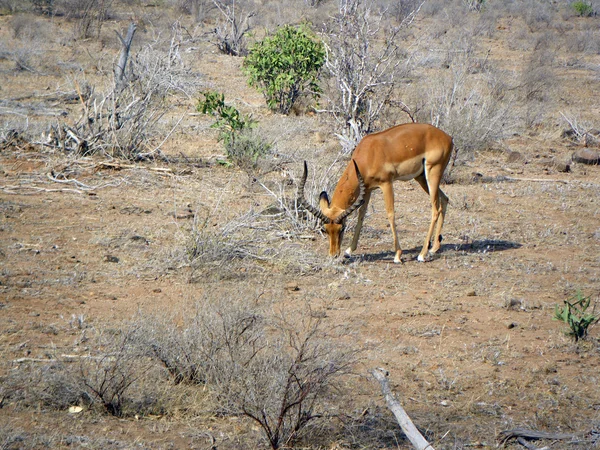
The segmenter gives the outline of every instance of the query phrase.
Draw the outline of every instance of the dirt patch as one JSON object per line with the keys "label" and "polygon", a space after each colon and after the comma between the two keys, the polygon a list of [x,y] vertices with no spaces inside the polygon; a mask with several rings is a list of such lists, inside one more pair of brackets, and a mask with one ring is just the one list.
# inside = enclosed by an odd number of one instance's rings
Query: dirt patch
{"label": "dirt patch", "polygon": [[[392,241],[380,192],[374,193],[355,256],[331,262],[326,257],[327,244],[317,228],[308,232],[269,234],[246,217],[273,220],[279,210],[273,195],[280,188],[292,197],[303,159],[331,157],[336,145],[319,116],[280,117],[265,110],[263,96],[248,88],[239,70],[242,60],[213,53],[213,45],[193,42],[194,69],[203,74],[207,86],[223,91],[243,110],[252,111],[284,150],[278,156],[278,171],[256,176],[217,163],[223,152],[208,119],[197,117],[193,99],[176,100],[167,129],[183,116],[178,129],[161,150],[167,158],[135,163],[69,155],[16,141],[0,149],[0,351],[3,377],[66,355],[87,355],[86,332],[119,329],[139,311],[160,315],[180,311],[202,296],[272,302],[276,305],[308,304],[330,328],[345,326],[348,331],[340,340],[365,351],[355,374],[346,381],[342,415],[332,417],[321,448],[410,448],[389,414],[369,370],[379,366],[390,372],[391,386],[412,419],[437,448],[495,447],[497,432],[517,427],[576,434],[587,440],[575,448],[589,448],[600,427],[599,328],[593,327],[587,340],[576,343],[564,333],[567,325],[553,320],[554,308],[579,290],[597,303],[600,284],[600,167],[571,162],[567,172],[553,162],[569,160],[577,144],[560,136],[558,123],[549,123],[498,144],[503,150],[482,151],[458,163],[444,189],[450,200],[441,251],[429,263],[416,262],[430,218],[428,200],[416,182],[398,183],[395,191],[403,264],[393,264]],[[257,426],[246,418],[214,415],[201,389],[177,392],[187,409],[119,419],[88,409],[76,414],[13,401],[6,393],[0,394],[0,438],[10,448],[72,447],[119,448],[254,448],[265,443]],[[200,269],[189,262],[190,240],[200,225],[212,237],[235,221],[238,229],[255,227],[252,244],[263,253],[231,262],[216,257]],[[17,72],[3,59],[5,107],[24,115],[24,101],[14,99],[56,82],[56,73]],[[585,70],[587,89],[570,92],[569,105],[586,105],[598,85]],[[503,31],[493,44],[505,53],[493,55],[505,65],[517,64]],[[57,99],[48,115],[76,109],[77,103]],[[75,58],[93,76],[107,68],[87,66],[88,55]],[[573,441],[546,441],[553,449],[574,448]],[[511,440],[507,448],[520,448]]]}

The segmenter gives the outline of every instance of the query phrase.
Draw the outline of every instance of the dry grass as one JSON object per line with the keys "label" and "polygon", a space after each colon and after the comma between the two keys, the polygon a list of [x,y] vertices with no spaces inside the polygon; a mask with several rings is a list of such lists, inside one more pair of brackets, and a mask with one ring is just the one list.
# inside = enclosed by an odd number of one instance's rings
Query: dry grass
{"label": "dry grass", "polygon": [[[580,289],[596,302],[599,283],[598,168],[571,163],[570,172],[559,172],[555,163],[585,144],[596,149],[598,99],[597,17],[578,18],[560,5],[536,0],[489,5],[480,12],[468,11],[468,1],[429,1],[403,39],[411,66],[393,93],[429,122],[435,106],[444,105],[455,136],[471,153],[453,168],[452,183],[443,188],[451,199],[440,255],[423,266],[414,262],[429,220],[429,200],[415,183],[399,183],[396,189],[404,265],[392,265],[391,239],[380,193],[373,195],[357,254],[352,259],[328,260],[318,225],[295,205],[296,187],[304,159],[309,163],[307,198],[315,204],[321,189],[331,190],[348,158],[340,155],[336,123],[324,115],[277,116],[266,109],[262,97],[246,86],[240,59],[219,55],[212,32],[218,15],[213,9],[192,17],[194,2],[169,1],[159,8],[114,1],[114,17],[91,40],[74,40],[77,24],[59,16],[18,15],[0,17],[2,94],[0,101],[0,310],[1,401],[0,442],[7,448],[83,446],[91,448],[150,446],[254,448],[265,443],[257,426],[235,414],[224,414],[222,397],[204,384],[178,382],[146,352],[129,366],[152,361],[152,366],[123,393],[122,419],[111,419],[95,399],[87,406],[80,361],[87,361],[83,374],[103,373],[113,360],[82,359],[111,354],[106,339],[121,343],[123,318],[135,317],[146,338],[162,339],[169,350],[199,329],[217,330],[232,309],[273,319],[273,309],[289,324],[319,319],[333,347],[364,348],[364,359],[353,375],[339,380],[346,395],[325,397],[323,421],[296,446],[304,448],[409,448],[367,374],[371,367],[387,367],[393,388],[412,417],[438,449],[494,445],[497,431],[518,427],[586,433],[581,448],[593,448],[599,425],[597,371],[600,350],[597,325],[586,340],[575,345],[552,318],[554,307]],[[81,117],[81,105],[73,81],[103,90],[118,50],[113,28],[124,30],[131,9],[139,16],[137,60],[141,67],[164,67],[153,81],[169,92],[166,114],[147,131],[162,136],[147,144],[152,151],[174,129],[159,151],[167,159],[105,166],[106,157],[65,154],[43,144],[42,133],[59,121],[72,125]],[[275,146],[257,168],[247,172],[217,165],[223,154],[208,120],[193,114],[199,84],[226,93],[237,108],[259,120],[259,132]],[[305,17],[321,21],[335,11],[335,2],[300,2],[302,6],[269,1],[253,4],[266,28]],[[269,321],[274,356],[290,336]],[[382,125],[405,121],[408,116],[389,104]],[[212,319],[195,328],[195,308]],[[87,407],[76,416],[64,411],[72,403]],[[542,443],[557,448],[572,448],[572,443]],[[3,11],[25,6],[3,1]],[[405,13],[395,9],[391,26]]]}

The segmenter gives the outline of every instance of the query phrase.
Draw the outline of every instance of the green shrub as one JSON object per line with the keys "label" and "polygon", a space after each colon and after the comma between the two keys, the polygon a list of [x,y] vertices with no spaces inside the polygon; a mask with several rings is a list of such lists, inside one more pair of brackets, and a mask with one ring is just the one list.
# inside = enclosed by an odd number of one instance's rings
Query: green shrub
{"label": "green shrub", "polygon": [[268,153],[271,148],[271,144],[265,141],[256,133],[252,131],[255,123],[252,119],[244,116],[233,106],[225,104],[225,99],[224,94],[208,91],[203,94],[205,99],[198,102],[197,111],[214,116],[217,120],[211,127],[219,129],[219,141],[223,142],[229,161],[246,170],[255,168],[257,164],[258,159]]}
{"label": "green shrub", "polygon": [[590,297],[584,297],[580,291],[575,296],[568,300],[564,301],[565,306],[561,308],[559,305],[555,305],[554,319],[564,322],[569,325],[570,329],[567,333],[574,337],[575,341],[587,337],[588,327],[600,320],[600,315],[596,315],[592,312],[587,311],[590,305],[591,301]]}
{"label": "green shrub", "polygon": [[579,16],[584,17],[589,17],[593,15],[594,14],[594,10],[592,5],[588,2],[586,1],[580,0],[572,3],[571,6]]}
{"label": "green shrub", "polygon": [[255,44],[244,61],[243,68],[249,79],[249,84],[259,89],[265,96],[269,108],[287,115],[301,93],[308,93],[316,98],[321,91],[317,83],[319,72],[325,61],[325,49],[323,43],[317,40],[305,24],[297,27],[286,25],[277,30],[275,34]]}
{"label": "green shrub", "polygon": [[203,92],[204,100],[200,100],[197,106],[197,110],[201,113],[211,115],[216,118],[216,122],[210,127],[219,129],[219,141],[223,141],[226,147],[233,141],[240,132],[254,125],[254,121],[244,116],[233,106],[225,104],[225,99],[224,94],[212,91]]}

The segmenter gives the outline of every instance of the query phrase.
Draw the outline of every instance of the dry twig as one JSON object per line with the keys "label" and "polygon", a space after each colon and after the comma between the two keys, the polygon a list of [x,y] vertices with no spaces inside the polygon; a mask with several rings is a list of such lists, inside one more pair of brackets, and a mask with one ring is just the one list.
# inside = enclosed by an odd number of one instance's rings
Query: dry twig
{"label": "dry twig", "polygon": [[433,446],[423,437],[396,398],[389,387],[387,376],[387,371],[377,368],[371,371],[372,374],[378,382],[379,382],[387,404],[389,408],[395,416],[402,430],[415,448],[418,450],[434,450]]}

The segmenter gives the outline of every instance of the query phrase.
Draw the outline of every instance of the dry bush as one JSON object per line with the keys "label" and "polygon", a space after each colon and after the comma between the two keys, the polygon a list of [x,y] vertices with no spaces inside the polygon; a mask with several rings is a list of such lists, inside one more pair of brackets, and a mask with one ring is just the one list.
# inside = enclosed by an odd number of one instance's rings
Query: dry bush
{"label": "dry bush", "polygon": [[554,59],[552,52],[548,51],[545,46],[541,45],[529,55],[526,67],[522,71],[520,87],[524,101],[529,101],[533,100],[542,101],[547,101],[550,97],[556,82],[556,78],[552,70],[553,59]]}
{"label": "dry bush", "polygon": [[[191,311],[179,311],[176,318],[144,316],[137,321],[145,325],[139,328],[138,345],[164,365],[176,382],[203,383],[213,395],[218,414],[247,416],[261,427],[272,449],[286,446],[302,437],[310,425],[329,411],[328,398],[339,380],[349,373],[357,358],[356,350],[333,343],[340,337],[337,331],[325,328],[322,319],[307,307],[292,311],[270,312],[268,306],[238,294],[219,298],[207,297],[197,302]],[[175,321],[181,324],[177,327],[172,326]]]}
{"label": "dry bush", "polygon": [[7,402],[21,408],[40,408],[46,410],[66,410],[72,406],[97,408],[116,417],[162,413],[176,404],[172,394],[166,388],[170,383],[162,370],[150,359],[141,354],[134,338],[138,336],[137,324],[133,323],[125,326],[123,331],[86,329],[82,336],[86,343],[85,352],[69,355],[50,355],[50,360],[14,361],[2,383],[1,396]]}
{"label": "dry bush", "polygon": [[328,99],[327,112],[333,116],[338,124],[340,139],[344,153],[349,154],[364,136],[373,131],[385,105],[389,102],[397,79],[408,70],[403,49],[399,45],[401,31],[412,23],[417,11],[408,14],[400,25],[393,27],[386,26],[385,22],[387,11],[377,13],[374,0],[345,0],[340,3],[339,11],[326,27],[327,57],[325,66],[330,78],[330,85],[327,93]]}
{"label": "dry bush", "polygon": [[29,42],[20,43],[15,45],[6,45],[2,42],[0,42],[0,59],[5,59],[14,62],[16,71],[26,71],[36,73],[38,72],[38,63],[43,52],[40,48],[30,44]]}
{"label": "dry bush", "polygon": [[172,130],[165,131],[161,141],[153,148],[152,143],[160,139],[161,120],[170,108],[169,100],[171,96],[180,95],[190,98],[195,94],[201,81],[184,64],[179,52],[182,29],[176,22],[172,27],[170,38],[165,40],[161,38],[147,44],[132,58],[127,83],[116,85],[113,79],[104,77],[104,86],[98,87],[90,85],[84,80],[72,80],[82,105],[83,110],[79,119],[72,125],[60,123],[52,127],[51,139],[48,144],[63,150],[81,155],[96,154],[131,160],[138,160],[155,157],[160,153],[160,147],[169,136]]}
{"label": "dry bush", "polygon": [[568,126],[568,127],[563,133],[563,137],[571,140],[576,143],[586,147],[591,146],[596,146],[600,145],[600,127],[589,121],[583,120],[575,114],[569,113],[566,114],[561,112],[561,117]]}
{"label": "dry bush", "polygon": [[195,22],[203,22],[211,12],[215,10],[216,7],[212,0],[172,0],[167,3],[174,5],[179,11],[192,16]]}
{"label": "dry bush", "polygon": [[473,47],[467,45],[460,49],[455,50],[448,54],[447,64],[448,70],[438,73],[438,78],[427,88],[425,105],[421,114],[429,114],[424,119],[452,135],[460,158],[472,158],[475,151],[486,149],[512,132],[515,126],[515,120],[512,108],[514,100],[510,97],[507,85],[503,75],[495,71],[486,57],[478,57]]}
{"label": "dry bush", "polygon": [[60,0],[55,7],[68,17],[75,21],[75,25],[74,30],[76,38],[84,39],[94,37],[99,39],[104,22],[112,16],[112,7],[115,0]]}
{"label": "dry bush", "polygon": [[315,221],[306,212],[301,210],[291,195],[295,194],[295,185],[291,191],[282,186],[276,191],[262,185],[273,197],[273,204],[262,210],[251,210],[226,223],[209,212],[196,214],[194,224],[186,245],[187,259],[193,270],[192,281],[209,278],[224,279],[244,277],[254,274],[269,272],[275,267],[288,273],[305,273],[320,270],[326,262],[318,255],[312,254],[303,243],[303,239],[312,239],[313,235],[308,229],[306,225]]}
{"label": "dry bush", "polygon": [[47,39],[50,32],[48,28],[48,24],[45,20],[41,20],[32,14],[17,14],[12,17],[10,21],[10,25],[13,31],[13,35],[15,39],[26,40],[31,44]]}
{"label": "dry bush", "polygon": [[245,56],[247,53],[247,36],[252,28],[251,23],[251,19],[256,13],[252,9],[252,4],[247,1],[233,0],[229,2],[221,0],[212,0],[216,8],[219,10],[221,19],[214,30],[217,41],[217,46],[222,53],[235,56]]}
{"label": "dry bush", "polygon": [[21,10],[25,9],[28,5],[22,0],[0,0],[0,11],[9,14],[13,14]]}

